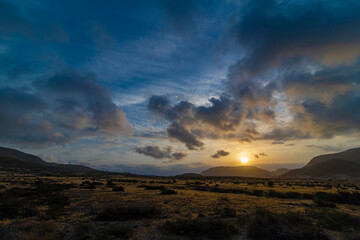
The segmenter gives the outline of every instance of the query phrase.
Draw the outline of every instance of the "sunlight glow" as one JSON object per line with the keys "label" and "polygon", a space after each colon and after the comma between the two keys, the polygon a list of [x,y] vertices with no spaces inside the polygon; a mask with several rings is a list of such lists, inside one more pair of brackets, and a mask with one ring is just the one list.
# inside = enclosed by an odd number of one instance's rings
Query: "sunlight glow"
{"label": "sunlight glow", "polygon": [[240,157],[240,161],[244,164],[245,164],[249,161],[248,157],[242,156],[244,157]]}

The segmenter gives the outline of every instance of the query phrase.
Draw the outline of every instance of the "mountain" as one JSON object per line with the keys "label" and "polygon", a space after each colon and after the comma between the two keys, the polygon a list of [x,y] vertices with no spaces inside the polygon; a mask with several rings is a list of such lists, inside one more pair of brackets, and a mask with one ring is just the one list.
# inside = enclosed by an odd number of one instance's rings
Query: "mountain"
{"label": "mountain", "polygon": [[200,174],[194,173],[182,173],[184,174],[177,175],[174,177],[181,178],[200,178],[204,177]]}
{"label": "mountain", "polygon": [[282,175],[290,171],[290,169],[286,168],[280,168],[276,170],[271,172],[271,173],[273,177],[277,177]]}
{"label": "mountain", "polygon": [[331,178],[360,177],[360,148],[354,148],[338,153],[322,155],[315,157],[307,164],[302,168],[289,171],[281,176],[287,178]]}
{"label": "mountain", "polygon": [[13,149],[8,148],[0,147],[0,157],[11,158],[19,159],[20,160],[37,164],[42,164],[46,163],[45,161],[38,157],[34,155],[29,154]]}
{"label": "mountain", "polygon": [[315,157],[306,165],[304,166],[307,167],[313,166],[320,163],[325,162],[332,159],[338,159],[356,162],[360,163],[360,148],[353,148],[355,149],[350,149],[342,152],[330,154],[322,155]]}
{"label": "mountain", "polygon": [[44,173],[55,174],[77,174],[102,172],[97,170],[87,167],[80,165],[69,164],[65,164],[49,163],[34,155],[29,154],[13,149],[8,148],[0,147],[0,170],[3,171],[28,172]]}
{"label": "mountain", "polygon": [[268,171],[254,166],[245,166],[231,167],[227,167],[219,166],[221,167],[216,167],[210,168],[201,172],[202,177],[203,176],[231,176],[236,177],[234,176],[245,177],[252,177],[263,178],[272,177],[272,173]]}

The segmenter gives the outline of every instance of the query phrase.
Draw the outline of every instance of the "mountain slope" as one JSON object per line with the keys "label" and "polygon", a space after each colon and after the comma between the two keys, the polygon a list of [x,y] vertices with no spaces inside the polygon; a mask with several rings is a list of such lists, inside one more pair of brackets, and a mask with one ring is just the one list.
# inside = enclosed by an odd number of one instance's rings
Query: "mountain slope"
{"label": "mountain slope", "polygon": [[254,177],[263,178],[272,177],[272,175],[269,171],[252,166],[245,166],[231,167],[227,167],[219,166],[221,167],[216,167],[210,168],[201,172],[202,177],[203,176],[231,176],[236,177],[234,176],[245,177]]}
{"label": "mountain slope", "polygon": [[325,162],[329,160],[335,159],[339,159],[356,162],[360,163],[360,148],[353,148],[355,149],[350,149],[342,152],[330,154],[322,155],[315,157],[304,167],[309,167],[320,163]]}
{"label": "mountain slope", "polygon": [[0,147],[0,156],[3,157],[7,157],[22,160],[22,161],[34,163],[38,164],[42,164],[47,163],[40,158],[34,155],[29,154],[13,149],[2,147]]}
{"label": "mountain slope", "polygon": [[8,148],[0,147],[0,170],[6,171],[27,172],[45,173],[58,174],[66,174],[87,173],[91,173],[100,172],[100,171],[87,167],[80,165],[69,164],[65,164],[49,163],[34,155],[29,154],[13,149]]}
{"label": "mountain slope", "polygon": [[280,168],[276,170],[271,172],[271,174],[273,177],[277,177],[282,175],[290,171],[290,169],[286,168]]}
{"label": "mountain slope", "polygon": [[332,159],[327,161],[299,169],[292,170],[282,175],[282,177],[297,178],[301,177],[302,178],[324,178],[324,177],[328,178],[351,177],[360,177],[360,163],[339,159]]}
{"label": "mountain slope", "polygon": [[297,178],[327,178],[350,177],[360,177],[360,148],[354,148],[338,153],[322,155],[315,157],[306,164],[303,168],[297,169],[292,170],[280,176],[282,177]]}

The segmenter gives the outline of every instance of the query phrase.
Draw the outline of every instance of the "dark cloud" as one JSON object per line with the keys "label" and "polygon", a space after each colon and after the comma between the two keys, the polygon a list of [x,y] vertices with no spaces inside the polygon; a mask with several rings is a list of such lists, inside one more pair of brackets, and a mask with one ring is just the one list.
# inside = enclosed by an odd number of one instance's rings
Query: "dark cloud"
{"label": "dark cloud", "polygon": [[[152,113],[173,123],[168,127],[168,136],[178,140],[186,144],[189,149],[193,150],[197,148],[201,148],[203,145],[195,136],[216,139],[220,137],[218,133],[227,132],[232,132],[239,126],[243,119],[244,114],[241,108],[241,104],[236,103],[224,96],[209,99],[211,106],[197,106],[187,101],[183,101],[171,106],[169,97],[165,95],[161,96],[153,95],[148,102],[148,108]],[[204,127],[206,125],[206,130]]]}
{"label": "dark cloud", "polygon": [[[269,1],[248,1],[243,3],[240,8],[231,18],[230,30],[232,38],[243,50],[242,56],[234,65],[229,68],[227,87],[233,98],[241,102],[248,119],[259,120],[266,123],[273,124],[274,131],[256,137],[250,134],[243,134],[240,139],[248,142],[258,139],[274,140],[277,142],[292,139],[312,137],[319,138],[329,138],[358,128],[358,112],[356,107],[359,102],[358,96],[359,84],[358,76],[360,75],[358,59],[360,51],[360,30],[356,26],[360,24],[360,4],[356,1],[344,1],[338,4],[320,0],[304,2],[282,2],[271,0]],[[289,114],[293,117],[293,122],[278,127],[275,122],[277,115],[275,110],[281,93],[286,94],[282,100],[290,110]]]}
{"label": "dark cloud", "polygon": [[240,104],[236,104],[227,97],[222,96],[218,99],[214,98],[208,99],[212,104],[210,107],[200,106],[196,108],[196,119],[215,127],[224,131],[234,130],[235,126],[239,125],[239,124],[242,119],[242,111],[240,107]]}
{"label": "dark cloud", "polygon": [[167,147],[162,150],[157,146],[146,146],[144,147],[139,147],[135,149],[136,152],[140,154],[144,154],[145,155],[150,156],[157,159],[170,158],[171,158],[171,147]]}
{"label": "dark cloud", "polygon": [[219,150],[214,154],[210,156],[213,158],[218,158],[229,155],[230,153],[224,150]]}
{"label": "dark cloud", "polygon": [[161,96],[153,95],[149,100],[148,105],[148,109],[152,112],[170,121],[176,121],[182,125],[186,125],[188,124],[193,125],[197,123],[204,123],[217,129],[224,131],[232,130],[242,121],[242,114],[241,105],[234,102],[230,99],[224,96],[209,99],[211,106],[199,106],[197,107],[191,103],[186,101],[182,101],[171,107],[169,97],[165,95]]}
{"label": "dark cloud", "polygon": [[254,157],[257,158],[264,157],[268,155],[263,152],[262,153],[256,154],[254,154]]}
{"label": "dark cloud", "polygon": [[195,150],[203,147],[204,144],[199,140],[198,140],[196,136],[192,134],[182,126],[179,124],[175,122],[169,126],[167,130],[168,134],[169,137],[177,140],[184,143],[186,147],[190,150]]}
{"label": "dark cloud", "polygon": [[173,158],[177,160],[180,160],[187,156],[187,154],[182,152],[174,152],[172,155]]}
{"label": "dark cloud", "polygon": [[339,147],[335,147],[327,145],[306,145],[306,147],[311,148],[319,149],[326,152],[339,152],[344,150],[344,148]]}
{"label": "dark cloud", "polygon": [[87,136],[101,133],[106,135],[125,134],[131,134],[131,127],[126,120],[125,113],[113,103],[110,97],[110,93],[107,88],[100,84],[94,74],[85,74],[73,71],[71,72],[60,73],[44,80],[38,80],[32,88],[25,87],[21,88],[0,88],[0,140],[10,142],[33,146],[41,146],[55,144],[62,144],[76,139],[82,136]]}
{"label": "dark cloud", "polygon": [[143,147],[139,147],[135,149],[135,152],[149,156],[150,156],[157,159],[165,159],[163,158],[169,159],[180,160],[187,156],[187,154],[182,152],[173,152],[172,154],[172,148],[168,146],[169,147],[165,147],[161,150],[158,146],[147,146]]}
{"label": "dark cloud", "polygon": [[112,100],[110,96],[110,91],[99,82],[95,74],[91,73],[84,74],[74,71],[57,74],[50,78],[44,81],[37,81],[36,86],[41,92],[46,92],[54,103],[53,111],[59,114],[59,116],[64,113],[65,119],[61,117],[59,121],[63,120],[63,126],[70,128],[84,129],[88,128],[112,134],[124,133],[128,135],[132,134],[132,130],[126,119],[125,114]]}
{"label": "dark cloud", "polygon": [[292,139],[301,139],[308,138],[311,136],[306,134],[305,134],[298,129],[296,129],[288,127],[287,128],[283,127],[285,128],[276,128],[271,131],[267,133],[265,133],[258,139],[269,140],[275,140],[274,142],[279,144],[281,142]]}
{"label": "dark cloud", "polygon": [[284,142],[280,141],[273,141],[272,144],[276,144],[274,145],[280,144],[284,144]]}
{"label": "dark cloud", "polygon": [[244,4],[233,20],[232,30],[237,42],[243,46],[250,52],[248,57],[240,63],[249,75],[255,74],[275,66],[284,59],[293,57],[306,55],[327,64],[355,60],[360,50],[359,45],[360,35],[360,31],[357,27],[360,23],[360,17],[358,13],[360,9],[360,5],[358,1],[349,0],[336,3],[319,0],[304,2],[280,2],[275,0],[265,1],[249,1]]}

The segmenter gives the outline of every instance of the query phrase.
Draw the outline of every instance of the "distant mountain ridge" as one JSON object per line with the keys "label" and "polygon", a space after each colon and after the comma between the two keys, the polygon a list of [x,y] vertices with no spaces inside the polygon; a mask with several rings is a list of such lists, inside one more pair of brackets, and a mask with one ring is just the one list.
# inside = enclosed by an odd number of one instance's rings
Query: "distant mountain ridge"
{"label": "distant mountain ridge", "polygon": [[360,148],[354,148],[342,152],[317,156],[311,159],[304,167],[290,170],[281,168],[271,172],[254,166],[218,167],[209,168],[201,173],[202,176],[222,176],[245,177],[270,178],[272,177],[293,178],[360,178]]}
{"label": "distant mountain ridge", "polygon": [[250,177],[263,178],[267,178],[276,177],[289,171],[289,169],[282,168],[272,172],[253,166],[245,166],[229,167],[219,166],[221,167],[216,167],[210,168],[201,172],[202,177],[203,176],[219,176],[240,177]]}
{"label": "distant mountain ridge", "polygon": [[29,154],[13,149],[2,147],[0,147],[0,171],[29,172],[43,173],[58,174],[70,174],[85,173],[89,173],[102,172],[85,166],[72,164],[65,164],[49,163],[34,155]]}

